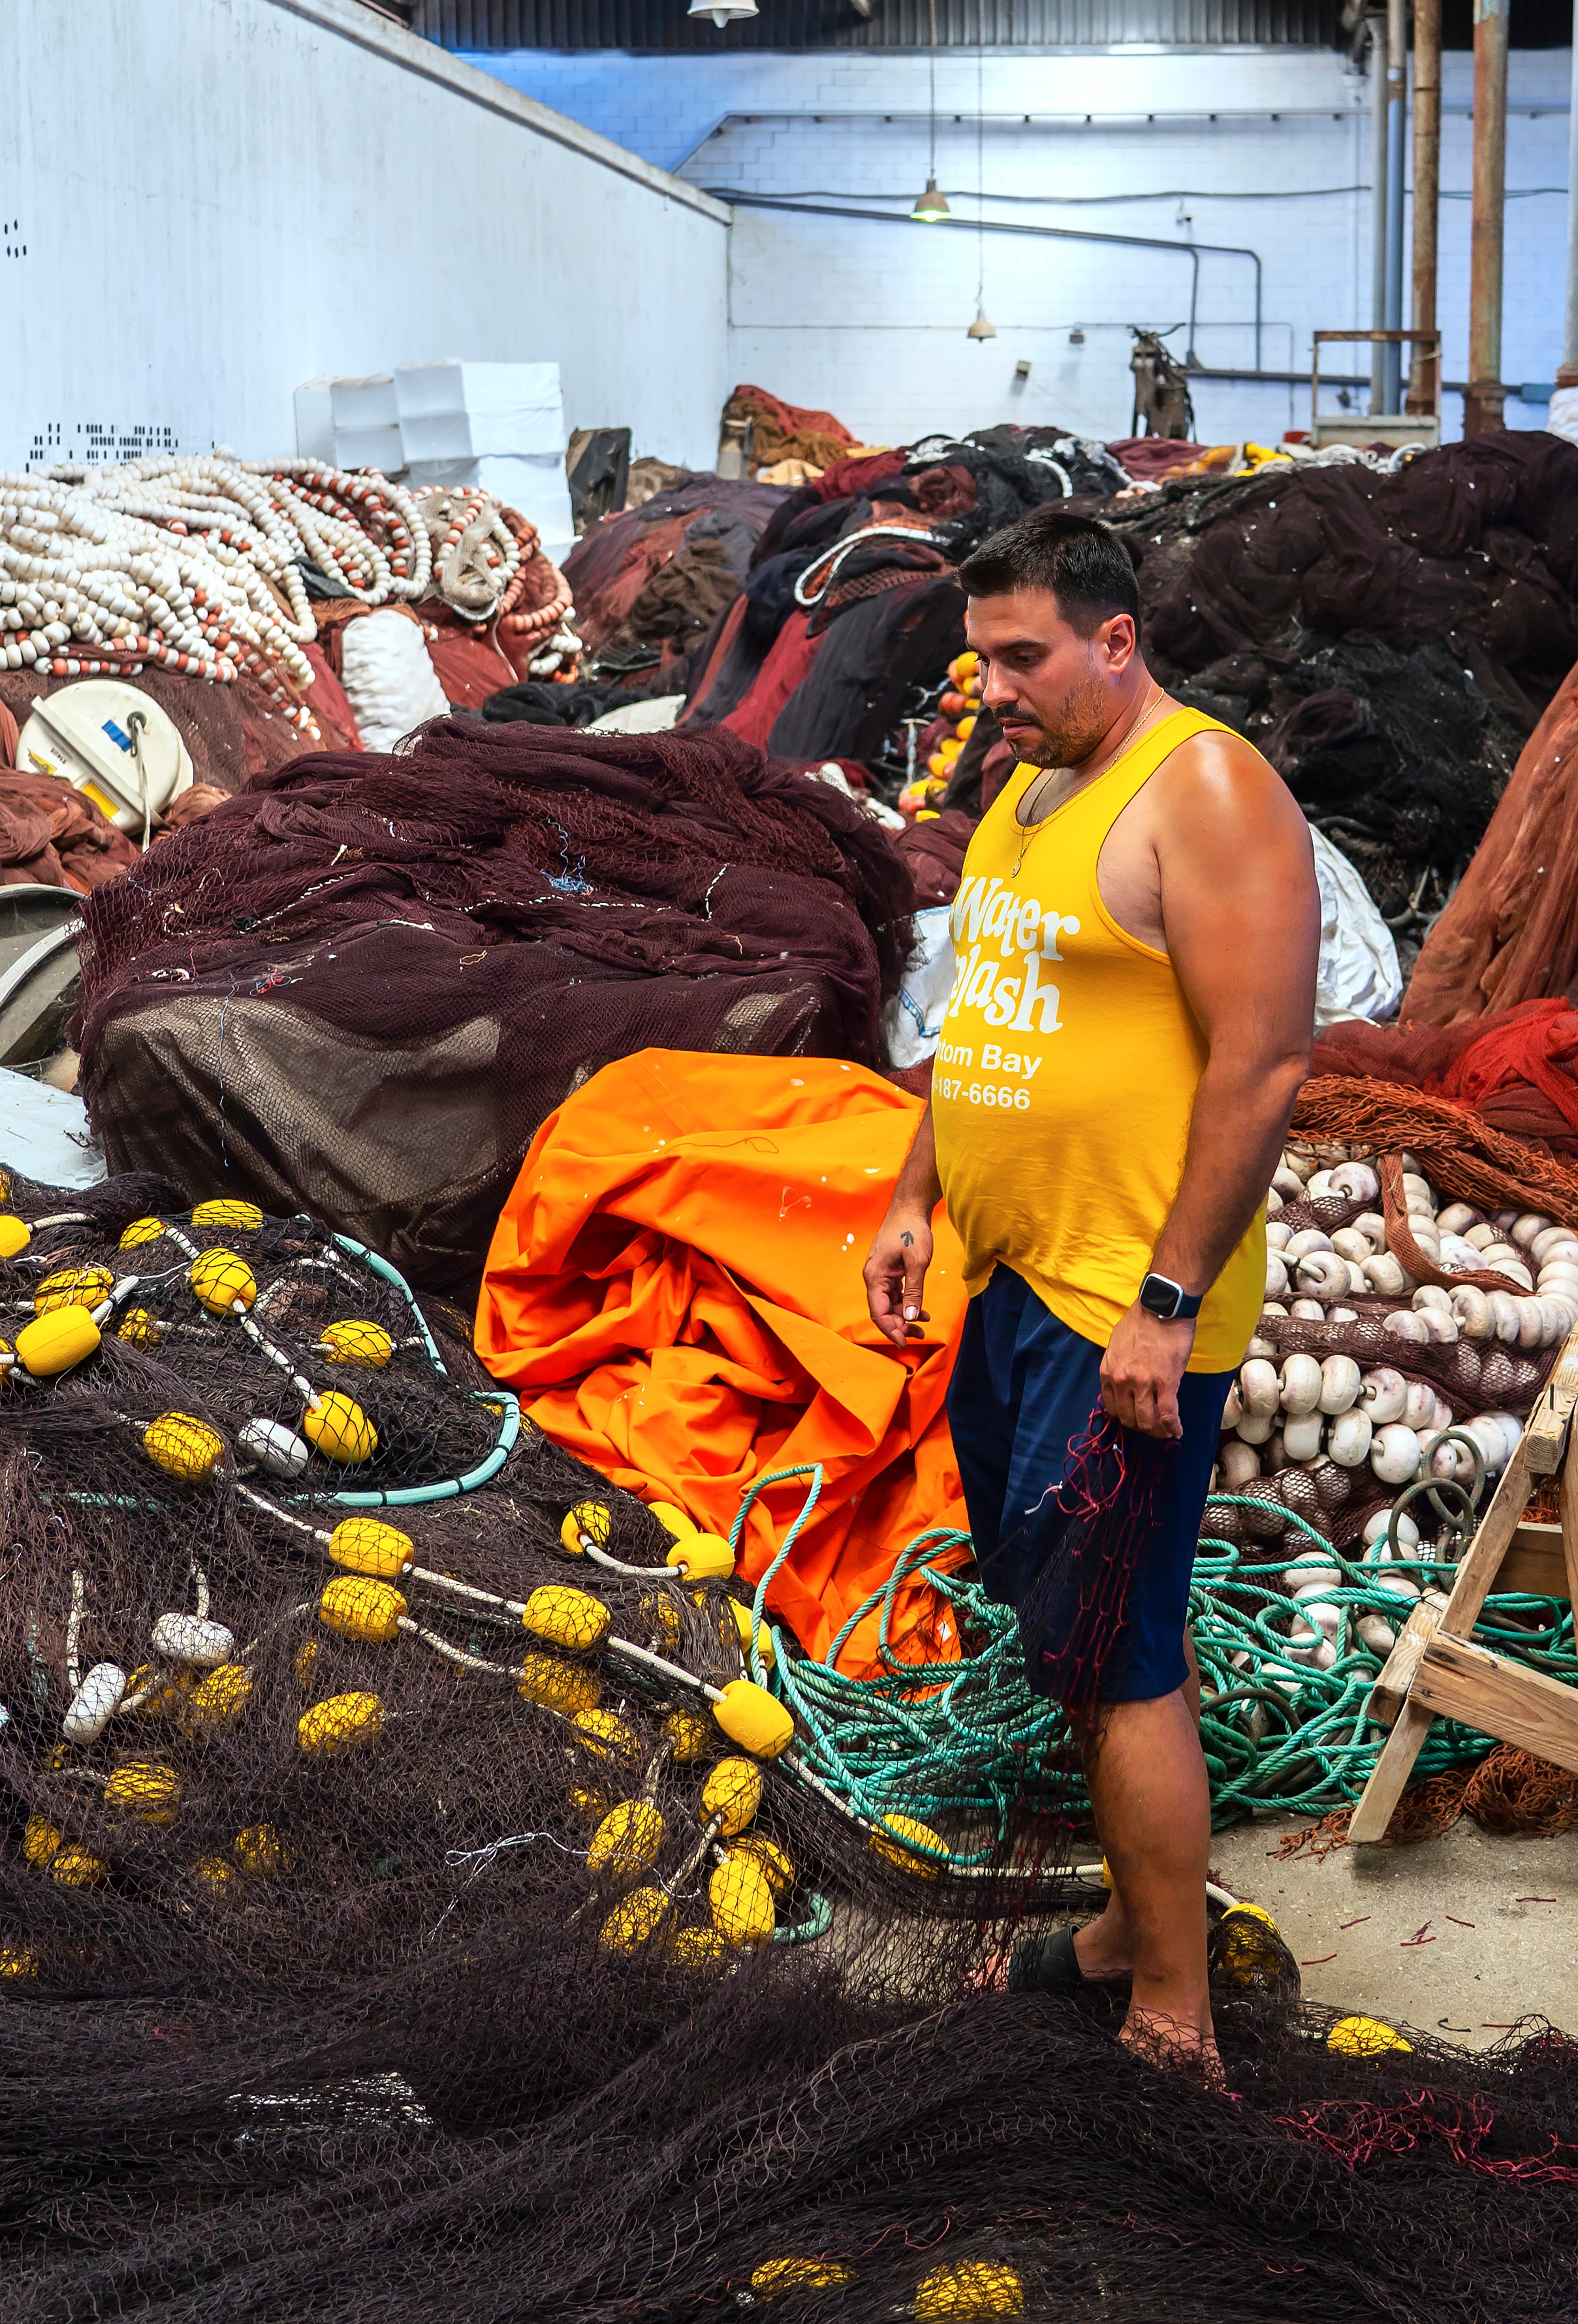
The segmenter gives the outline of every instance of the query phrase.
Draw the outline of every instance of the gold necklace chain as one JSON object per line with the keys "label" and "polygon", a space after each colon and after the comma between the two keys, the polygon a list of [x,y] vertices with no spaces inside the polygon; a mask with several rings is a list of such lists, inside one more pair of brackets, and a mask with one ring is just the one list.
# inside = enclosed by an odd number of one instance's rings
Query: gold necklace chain
{"label": "gold necklace chain", "polygon": [[[1009,878],[1017,878],[1031,841],[1051,817],[1051,814],[1023,822],[1015,812],[1021,835],[1017,855]],[[1127,752],[1142,729],[1167,698],[1163,689],[1158,688],[1155,699],[1131,728],[1117,756],[1111,763],[1115,766]],[[1046,770],[1061,774],[1068,770]],[[1111,771],[1109,767],[1101,772]]]}

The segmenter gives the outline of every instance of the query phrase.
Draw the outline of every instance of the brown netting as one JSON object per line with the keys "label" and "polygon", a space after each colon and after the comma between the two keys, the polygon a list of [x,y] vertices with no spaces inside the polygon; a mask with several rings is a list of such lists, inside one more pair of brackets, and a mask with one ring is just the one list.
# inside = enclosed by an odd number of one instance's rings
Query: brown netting
{"label": "brown netting", "polygon": [[[1415,1784],[1402,1794],[1387,1829],[1383,1845],[1409,1846],[1441,1836],[1466,1813],[1488,1831],[1534,1838],[1563,1837],[1578,1830],[1578,1776],[1516,1746],[1503,1742],[1472,1767],[1451,1769]],[[1346,1806],[1280,1840],[1278,1853],[1284,1858],[1308,1851],[1317,1858],[1348,1843],[1348,1828],[1354,1810]]]}
{"label": "brown netting", "polygon": [[1538,1210],[1563,1224],[1578,1224],[1578,1170],[1493,1128],[1467,1107],[1400,1084],[1318,1074],[1305,1083],[1294,1105],[1292,1130],[1302,1136],[1351,1141],[1369,1149],[1409,1150],[1433,1186],[1488,1210]]}
{"label": "brown netting", "polygon": [[523,724],[495,726],[455,719],[429,725],[402,753],[307,756],[153,850],[137,881],[118,882],[90,907],[84,940],[83,1090],[114,1167],[162,1167],[197,1197],[224,1189],[285,1212],[304,1202],[433,1286],[469,1285],[530,1139],[555,1105],[606,1062],[647,1047],[885,1059],[882,1013],[908,952],[912,880],[881,829],[848,798],[724,733],[585,737]]}
{"label": "brown netting", "polygon": [[[1026,1799],[995,1851],[966,1816],[939,1831],[842,1808],[711,1702],[742,1682],[744,1603],[728,1579],[681,1575],[657,1517],[527,1430],[491,1475],[506,1401],[446,1333],[431,1347],[405,1289],[307,1220],[173,1213],[151,1183],[114,1180],[80,1200],[14,1183],[4,1191],[32,1239],[0,1271],[10,1339],[62,1315],[93,1268],[118,1281],[96,1352],[0,1384],[5,1587],[0,1593],[0,2186],[6,2315],[21,2324],[247,2317],[267,2324],[415,2324],[452,2313],[502,2324],[687,2324],[749,2304],[831,2324],[998,2315],[1069,2324],[1350,2324],[1354,2317],[1546,2324],[1578,2298],[1578,2057],[1538,2020],[1478,2058],[1410,2029],[1406,2050],[1298,2003],[1296,1964],[1263,1923],[1227,1913],[1212,1933],[1212,1998],[1233,2097],[1162,2071],[1114,2043],[1124,1997],[991,1991],[993,1964],[1100,1891],[1067,1885],[1056,1770],[1026,1769]],[[315,1443],[297,1476],[260,1466],[252,1425],[303,1432],[308,1396],[347,1395],[376,1425],[377,1445],[338,1467]],[[269,1358],[218,1296],[243,1262]],[[439,1492],[447,1496],[355,1508],[347,1494]]]}

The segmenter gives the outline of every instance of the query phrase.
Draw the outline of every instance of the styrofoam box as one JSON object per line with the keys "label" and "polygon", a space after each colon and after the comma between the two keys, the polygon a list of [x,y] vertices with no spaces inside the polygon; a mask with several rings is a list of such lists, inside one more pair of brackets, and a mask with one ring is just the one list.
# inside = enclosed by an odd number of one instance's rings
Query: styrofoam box
{"label": "styrofoam box", "polygon": [[393,382],[390,373],[360,376],[334,376],[330,382],[332,416],[335,430],[392,426],[399,422]]}
{"label": "styrofoam box", "polygon": [[462,486],[482,490],[500,503],[513,508],[537,528],[545,552],[556,562],[573,544],[573,525],[563,455],[538,454],[519,456],[494,456],[469,461],[451,460],[410,463],[406,483],[412,491],[429,486]]}
{"label": "styrofoam box", "polygon": [[566,440],[558,364],[445,361],[396,366],[393,381],[407,461],[434,462],[510,455],[564,455]]}
{"label": "styrofoam box", "polygon": [[383,426],[335,427],[333,438],[335,466],[344,469],[374,468],[385,475],[399,471],[405,466],[399,428],[393,424]]}
{"label": "styrofoam box", "polygon": [[294,390],[294,402],[297,456],[301,458],[317,458],[333,464],[335,457],[331,388],[332,382],[327,376],[305,382]]}

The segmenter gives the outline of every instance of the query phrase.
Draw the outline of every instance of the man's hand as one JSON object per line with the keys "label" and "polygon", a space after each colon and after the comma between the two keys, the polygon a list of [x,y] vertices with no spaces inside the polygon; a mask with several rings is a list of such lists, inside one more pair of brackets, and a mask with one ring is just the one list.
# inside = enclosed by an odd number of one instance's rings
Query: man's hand
{"label": "man's hand", "polygon": [[1165,1440],[1182,1437],[1177,1392],[1196,1337],[1194,1321],[1163,1321],[1135,1302],[1116,1325],[1100,1366],[1103,1408],[1127,1428]]}
{"label": "man's hand", "polygon": [[928,1212],[899,1207],[895,1203],[878,1231],[863,1270],[870,1314],[877,1328],[901,1351],[909,1339],[923,1337],[921,1326],[931,1319],[922,1304],[925,1275],[932,1256],[932,1233]]}

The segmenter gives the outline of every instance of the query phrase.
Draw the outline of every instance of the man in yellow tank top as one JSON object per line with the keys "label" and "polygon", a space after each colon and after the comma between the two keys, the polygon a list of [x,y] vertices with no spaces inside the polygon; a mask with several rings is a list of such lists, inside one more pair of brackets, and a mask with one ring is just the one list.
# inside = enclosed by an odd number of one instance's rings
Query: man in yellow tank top
{"label": "man in yellow tank top", "polygon": [[[1130,1987],[1124,2040],[1165,2061],[1216,2066],[1206,1977],[1207,1784],[1197,1736],[1198,1674],[1185,1632],[1188,1581],[1227,1388],[1250,1340],[1264,1294],[1263,1200],[1309,1058],[1320,916],[1308,828],[1279,776],[1241,736],[1172,702],[1144,667],[1133,570],[1124,545],[1098,522],[1044,509],[995,537],[963,566],[969,638],[986,669],[984,695],[1021,761],[973,835],[952,916],[957,975],[935,1060],[931,1102],[865,1270],[872,1317],[897,1347],[919,1331],[938,1199],[963,1240],[970,1308],[950,1393],[950,1417],[980,1570],[990,1594],[1020,1608],[1032,1683],[1067,1704],[1079,1735],[1114,1895],[1098,1920],[1014,1948],[1009,1983],[1066,1989],[1090,1980]],[[1079,1609],[1047,1589],[1037,1526],[1096,1410],[1167,1447],[1152,1506],[1093,1682],[1070,1676]]]}

